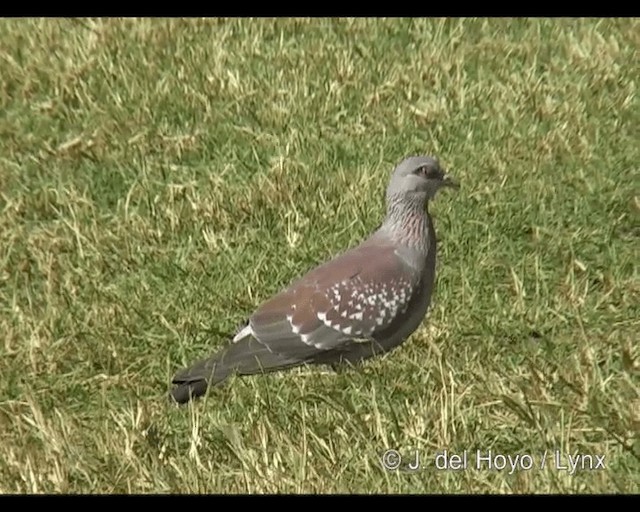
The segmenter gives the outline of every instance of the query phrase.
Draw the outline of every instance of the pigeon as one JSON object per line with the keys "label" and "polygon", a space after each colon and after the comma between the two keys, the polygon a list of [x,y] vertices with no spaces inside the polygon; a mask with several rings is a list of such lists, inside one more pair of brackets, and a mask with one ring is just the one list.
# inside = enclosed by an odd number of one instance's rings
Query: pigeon
{"label": "pigeon", "polygon": [[442,169],[438,160],[430,156],[410,156],[401,161],[392,172],[386,194],[386,215],[382,223],[366,240],[313,269],[261,304],[241,327],[227,346],[218,352],[176,373],[172,380],[171,398],[180,405],[206,394],[210,387],[222,383],[232,375],[252,375],[272,372],[307,365],[325,365],[337,367],[345,363],[355,365],[365,360],[390,352],[410,337],[424,319],[430,304],[435,277],[436,255],[436,236],[427,205],[441,187],[459,188],[458,182]]}

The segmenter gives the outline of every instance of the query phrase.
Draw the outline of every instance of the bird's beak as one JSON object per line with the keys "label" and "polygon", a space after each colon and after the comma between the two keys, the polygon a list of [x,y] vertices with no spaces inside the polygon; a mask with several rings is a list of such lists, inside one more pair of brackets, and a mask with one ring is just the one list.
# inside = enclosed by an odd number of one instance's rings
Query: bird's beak
{"label": "bird's beak", "polygon": [[449,174],[445,174],[442,179],[442,182],[443,186],[446,186],[451,188],[458,189],[460,188],[460,184]]}

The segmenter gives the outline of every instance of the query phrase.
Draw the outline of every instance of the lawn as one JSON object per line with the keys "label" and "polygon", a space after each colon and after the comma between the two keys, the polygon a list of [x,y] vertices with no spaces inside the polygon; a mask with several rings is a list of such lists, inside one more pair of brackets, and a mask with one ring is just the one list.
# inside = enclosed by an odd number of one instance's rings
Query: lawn
{"label": "lawn", "polygon": [[[636,493],[640,491],[640,191],[639,20],[558,19],[230,19],[3,19],[0,28],[0,493]],[[432,306],[422,326],[402,347],[384,357],[338,373],[319,367],[232,380],[182,408],[167,400],[174,372],[227,343],[239,324],[264,300],[312,267],[362,240],[381,221],[389,171],[407,154],[433,154],[463,185],[458,192],[442,191],[431,208],[439,241],[437,284]],[[417,452],[422,468],[411,469]]]}

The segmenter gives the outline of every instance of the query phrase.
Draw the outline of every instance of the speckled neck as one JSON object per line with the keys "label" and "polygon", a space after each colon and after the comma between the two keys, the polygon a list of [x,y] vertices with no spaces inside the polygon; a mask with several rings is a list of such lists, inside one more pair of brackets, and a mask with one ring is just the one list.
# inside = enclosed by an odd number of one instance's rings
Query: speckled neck
{"label": "speckled neck", "polygon": [[409,247],[422,253],[426,256],[429,248],[429,231],[430,219],[428,213],[428,202],[425,206],[425,198],[418,196],[408,196],[404,194],[389,196],[387,203],[387,215],[380,229],[383,233],[397,244]]}

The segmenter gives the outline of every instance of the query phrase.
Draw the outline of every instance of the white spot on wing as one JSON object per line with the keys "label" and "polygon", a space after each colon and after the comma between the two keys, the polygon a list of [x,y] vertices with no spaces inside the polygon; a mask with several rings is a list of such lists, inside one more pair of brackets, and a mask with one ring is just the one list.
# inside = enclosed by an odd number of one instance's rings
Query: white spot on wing
{"label": "white spot on wing", "polygon": [[234,343],[235,343],[249,336],[253,336],[254,334],[250,324],[246,326],[235,335],[232,341]]}
{"label": "white spot on wing", "polygon": [[300,330],[300,326],[293,324],[292,320],[293,316],[291,315],[287,315],[286,318],[289,323],[291,327],[292,332],[295,334],[299,334]]}

